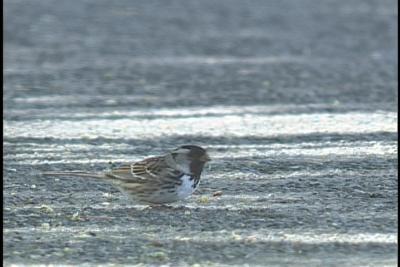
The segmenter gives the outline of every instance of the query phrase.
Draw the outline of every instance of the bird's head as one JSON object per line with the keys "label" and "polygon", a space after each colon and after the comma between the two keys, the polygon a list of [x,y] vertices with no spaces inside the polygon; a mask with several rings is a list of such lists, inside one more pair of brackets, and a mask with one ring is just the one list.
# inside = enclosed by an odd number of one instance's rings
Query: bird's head
{"label": "bird's head", "polygon": [[191,173],[200,175],[205,163],[211,160],[206,150],[201,147],[194,145],[183,145],[171,151],[171,155],[175,162],[180,168],[180,169],[186,173]]}

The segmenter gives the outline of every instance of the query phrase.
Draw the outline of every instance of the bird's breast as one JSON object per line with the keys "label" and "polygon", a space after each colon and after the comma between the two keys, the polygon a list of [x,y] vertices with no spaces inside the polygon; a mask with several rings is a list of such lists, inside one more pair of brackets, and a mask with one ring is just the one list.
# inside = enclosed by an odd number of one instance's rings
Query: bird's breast
{"label": "bird's breast", "polygon": [[195,180],[193,176],[188,175],[184,174],[180,179],[182,183],[178,186],[177,191],[178,198],[183,199],[189,197],[196,189],[199,183],[200,182]]}

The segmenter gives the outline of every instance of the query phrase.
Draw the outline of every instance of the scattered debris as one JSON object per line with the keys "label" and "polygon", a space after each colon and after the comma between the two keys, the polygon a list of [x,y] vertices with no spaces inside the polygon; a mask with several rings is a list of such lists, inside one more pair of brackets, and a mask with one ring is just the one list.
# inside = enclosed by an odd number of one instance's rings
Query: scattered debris
{"label": "scattered debris", "polygon": [[146,256],[153,258],[154,258],[161,261],[165,261],[169,259],[166,253],[161,251],[156,252],[152,253],[151,253]]}
{"label": "scattered debris", "polygon": [[209,203],[209,197],[207,196],[201,196],[198,201],[200,203],[205,204]]}
{"label": "scattered debris", "polygon": [[70,218],[71,221],[81,221],[83,220],[79,213],[79,211],[78,211],[74,213]]}
{"label": "scattered debris", "polygon": [[48,223],[43,223],[42,222],[41,227],[47,230],[50,229],[50,224]]}
{"label": "scattered debris", "polygon": [[54,213],[54,209],[47,205],[41,205],[39,208],[40,211],[44,213]]}
{"label": "scattered debris", "polygon": [[223,193],[222,191],[217,191],[213,193],[212,196],[215,197],[221,196]]}
{"label": "scattered debris", "polygon": [[158,240],[152,240],[149,244],[152,246],[157,247],[161,247],[164,245]]}
{"label": "scattered debris", "polygon": [[88,234],[92,236],[96,236],[96,233],[94,232],[90,232],[92,231],[88,232]]}

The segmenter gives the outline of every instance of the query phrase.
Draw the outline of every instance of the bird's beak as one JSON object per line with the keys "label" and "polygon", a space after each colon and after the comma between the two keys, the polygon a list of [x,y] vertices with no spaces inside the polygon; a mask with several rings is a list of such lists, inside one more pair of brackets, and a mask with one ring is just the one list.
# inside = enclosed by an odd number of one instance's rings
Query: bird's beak
{"label": "bird's beak", "polygon": [[200,159],[201,161],[206,162],[211,161],[211,159],[208,154],[204,154]]}

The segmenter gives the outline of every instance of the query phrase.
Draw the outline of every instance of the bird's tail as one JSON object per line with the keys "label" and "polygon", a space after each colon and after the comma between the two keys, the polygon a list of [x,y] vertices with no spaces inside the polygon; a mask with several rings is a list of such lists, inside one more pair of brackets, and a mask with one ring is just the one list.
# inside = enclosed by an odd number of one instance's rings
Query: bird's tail
{"label": "bird's tail", "polygon": [[47,176],[68,176],[85,177],[96,178],[100,179],[104,179],[105,177],[105,175],[101,173],[94,173],[78,171],[69,171],[67,172],[46,172],[42,173],[42,175]]}

